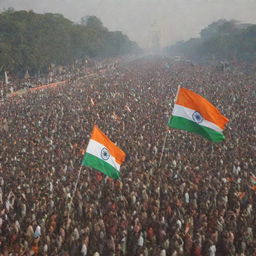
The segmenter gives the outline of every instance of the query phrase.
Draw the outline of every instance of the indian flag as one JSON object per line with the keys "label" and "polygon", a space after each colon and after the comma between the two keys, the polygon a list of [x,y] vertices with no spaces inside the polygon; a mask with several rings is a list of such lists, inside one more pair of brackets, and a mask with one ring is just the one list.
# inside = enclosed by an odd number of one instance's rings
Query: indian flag
{"label": "indian flag", "polygon": [[86,152],[82,161],[82,165],[91,167],[96,169],[108,176],[114,179],[118,179],[120,176],[120,166],[125,159],[126,154],[118,147],[112,142],[110,140],[99,128],[95,125],[92,132],[90,140],[87,147]]}
{"label": "indian flag", "polygon": [[176,100],[171,118],[169,119],[168,126],[175,128],[184,130],[202,135],[205,138],[214,142],[219,142],[224,140],[225,138],[222,132],[226,124],[229,120],[224,116],[220,113],[218,109],[203,97],[187,89],[181,88],[178,91],[177,99]]}

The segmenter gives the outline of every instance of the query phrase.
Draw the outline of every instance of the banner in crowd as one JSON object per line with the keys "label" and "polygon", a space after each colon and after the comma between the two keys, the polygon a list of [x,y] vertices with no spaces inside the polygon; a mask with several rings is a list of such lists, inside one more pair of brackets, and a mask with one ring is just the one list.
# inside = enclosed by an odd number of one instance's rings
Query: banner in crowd
{"label": "banner in crowd", "polygon": [[120,165],[124,162],[126,155],[122,150],[118,147],[95,125],[92,132],[91,137],[84,156],[82,163],[82,165],[91,167],[96,169],[108,176],[114,179],[120,178]]}
{"label": "banner in crowd", "polygon": [[199,134],[205,138],[214,142],[218,142],[223,141],[225,137],[222,132],[226,124],[229,120],[219,112],[217,108],[203,97],[189,90],[184,88],[180,88],[178,92],[177,99],[175,103],[172,115],[168,123],[169,127],[180,129]]}

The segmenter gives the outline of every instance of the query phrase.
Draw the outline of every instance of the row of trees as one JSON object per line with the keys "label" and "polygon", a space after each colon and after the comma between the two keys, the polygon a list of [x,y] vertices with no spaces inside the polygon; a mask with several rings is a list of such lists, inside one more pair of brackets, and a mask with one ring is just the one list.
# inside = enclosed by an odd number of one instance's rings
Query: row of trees
{"label": "row of trees", "polygon": [[105,28],[100,20],[96,16],[91,16],[82,18],[80,23],[76,24],[59,14],[48,13],[44,14],[37,14],[32,11],[14,11],[12,8],[0,13],[0,71],[7,70],[17,74],[23,74],[27,69],[31,73],[42,72],[46,71],[50,64],[61,65],[65,65],[71,63],[75,60],[87,57],[110,57],[127,54],[140,50],[135,42],[130,41],[128,37],[121,32],[112,32]]}
{"label": "row of trees", "polygon": [[219,20],[211,24],[207,27],[200,31],[200,38],[193,38],[187,41],[182,41],[172,46],[166,48],[167,52],[172,55],[177,55],[194,60],[208,61],[209,60],[234,60],[252,62],[256,62],[256,25],[250,24],[241,24],[238,22],[233,20],[229,21],[225,20]]}

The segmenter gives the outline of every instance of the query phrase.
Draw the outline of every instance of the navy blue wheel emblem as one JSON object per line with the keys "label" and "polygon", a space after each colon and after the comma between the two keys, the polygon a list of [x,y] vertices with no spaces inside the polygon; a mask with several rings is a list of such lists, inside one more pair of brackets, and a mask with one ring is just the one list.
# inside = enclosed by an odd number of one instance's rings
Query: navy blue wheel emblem
{"label": "navy blue wheel emblem", "polygon": [[199,112],[195,111],[192,115],[192,119],[195,121],[193,122],[200,123],[203,121],[203,118]]}
{"label": "navy blue wheel emblem", "polygon": [[104,147],[103,149],[102,147],[101,154],[101,158],[104,160],[108,160],[110,157],[109,151]]}

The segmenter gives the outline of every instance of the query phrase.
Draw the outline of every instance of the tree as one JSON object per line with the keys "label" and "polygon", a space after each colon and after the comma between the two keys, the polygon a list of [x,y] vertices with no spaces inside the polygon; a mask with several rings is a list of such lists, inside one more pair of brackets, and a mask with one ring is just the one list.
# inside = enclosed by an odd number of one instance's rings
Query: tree
{"label": "tree", "polygon": [[[63,65],[71,63],[76,59],[83,58],[87,56],[94,57],[101,57],[123,55],[136,49],[137,45],[130,41],[128,37],[119,32],[111,32],[106,29],[98,18],[94,16],[88,16],[81,19],[81,24],[75,24],[60,14],[47,13],[45,14],[37,14],[32,11],[14,11],[12,8],[0,13],[0,66],[12,72],[23,76],[25,71],[29,70],[30,75],[39,71],[47,71],[50,64]],[[126,47],[131,45],[134,47]]]}
{"label": "tree", "polygon": [[86,16],[81,18],[81,24],[94,29],[100,29],[104,28],[102,23],[100,19],[95,16]]}
{"label": "tree", "polygon": [[231,60],[235,58],[242,61],[256,61],[256,25],[248,24],[241,24],[234,20],[228,21],[224,20],[220,20],[211,24],[205,28],[200,32],[201,38],[191,39],[185,42],[180,42],[173,46],[166,49],[169,53],[181,55],[192,59],[209,60],[213,57],[218,60]]}

